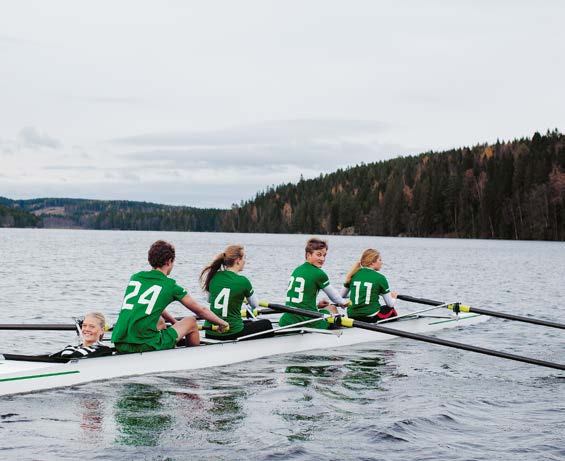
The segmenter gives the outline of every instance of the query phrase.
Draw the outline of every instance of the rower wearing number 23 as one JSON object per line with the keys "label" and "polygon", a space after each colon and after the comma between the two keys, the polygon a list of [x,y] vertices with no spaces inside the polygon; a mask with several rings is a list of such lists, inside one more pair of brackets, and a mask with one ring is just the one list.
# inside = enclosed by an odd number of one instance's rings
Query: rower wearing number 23
{"label": "rower wearing number 23", "polygon": [[[148,253],[148,260],[152,268],[152,271],[143,271],[133,275],[127,287],[118,319],[113,329],[112,340],[118,352],[140,352],[170,349],[174,348],[179,340],[186,336],[186,344],[192,346],[200,344],[200,338],[196,321],[194,317],[186,317],[179,321],[164,310],[172,301],[179,301],[186,307],[198,316],[215,324],[222,331],[228,327],[228,323],[214,315],[211,311],[194,300],[183,287],[179,286],[174,279],[169,277],[174,265],[175,253],[174,246],[160,239],[152,245]],[[167,329],[162,322],[161,316],[173,325]]]}
{"label": "rower wearing number 23", "polygon": [[[331,286],[328,276],[322,269],[328,250],[328,245],[326,241],[313,237],[308,240],[305,249],[305,257],[306,261],[292,272],[287,289],[286,304],[288,306],[314,311],[321,309],[321,313],[330,313],[337,314],[337,309],[333,306],[329,306],[328,300],[323,300],[316,305],[316,299],[319,291],[323,290],[333,303],[345,307],[349,301],[345,299]],[[329,329],[332,325],[325,320],[318,320],[314,322],[309,322],[310,318],[291,313],[284,313],[279,320],[279,327],[288,326],[306,321],[305,327],[321,329]]]}

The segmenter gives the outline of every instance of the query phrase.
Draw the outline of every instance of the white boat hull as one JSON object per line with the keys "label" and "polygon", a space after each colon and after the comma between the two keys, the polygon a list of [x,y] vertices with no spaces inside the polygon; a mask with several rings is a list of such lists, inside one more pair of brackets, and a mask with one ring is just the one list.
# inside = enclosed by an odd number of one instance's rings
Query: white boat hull
{"label": "white boat hull", "polygon": [[[60,387],[67,387],[99,380],[154,373],[164,373],[222,366],[278,354],[287,354],[316,349],[343,347],[366,342],[389,340],[398,337],[390,335],[356,328],[349,328],[323,333],[286,334],[268,338],[236,342],[227,342],[204,346],[134,354],[128,354],[97,358],[73,360],[67,363],[53,363],[6,360],[0,360],[0,396],[24,393]],[[398,320],[390,324],[391,328],[417,333],[427,333],[443,329],[473,324],[486,320],[484,316],[469,314],[461,314],[450,319],[442,319],[431,317]]]}

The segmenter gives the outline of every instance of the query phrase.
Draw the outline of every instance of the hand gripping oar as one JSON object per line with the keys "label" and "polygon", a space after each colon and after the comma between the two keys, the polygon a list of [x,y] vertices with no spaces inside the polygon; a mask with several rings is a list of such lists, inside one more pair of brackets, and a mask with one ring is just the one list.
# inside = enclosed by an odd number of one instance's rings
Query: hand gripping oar
{"label": "hand gripping oar", "polygon": [[446,304],[442,302],[422,298],[418,298],[406,295],[398,295],[398,299],[411,302],[435,306],[443,306],[451,310],[456,311],[474,313],[495,317],[518,321],[561,329],[565,329],[565,324],[547,321],[539,319],[520,316],[498,312],[490,310],[475,308],[458,303]]}
{"label": "hand gripping oar", "polygon": [[395,329],[356,320],[350,318],[325,314],[319,312],[296,308],[284,305],[263,302],[259,302],[261,306],[270,308],[281,312],[285,312],[313,318],[319,318],[324,319],[330,323],[347,327],[357,327],[363,329],[416,340],[479,353],[483,354],[546,367],[561,370],[565,370],[565,365],[507,353],[457,342],[437,338]]}

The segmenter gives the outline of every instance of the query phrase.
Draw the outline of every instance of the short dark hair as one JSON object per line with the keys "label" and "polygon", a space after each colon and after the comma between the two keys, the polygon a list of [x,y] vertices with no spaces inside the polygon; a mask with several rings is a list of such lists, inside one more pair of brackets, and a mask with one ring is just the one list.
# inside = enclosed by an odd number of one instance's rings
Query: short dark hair
{"label": "short dark hair", "polygon": [[148,261],[152,268],[158,268],[164,266],[170,258],[174,261],[175,257],[175,249],[173,245],[163,240],[159,240],[154,243],[151,246],[148,253]]}
{"label": "short dark hair", "polygon": [[312,254],[313,252],[317,250],[324,249],[324,247],[327,251],[329,248],[327,241],[321,239],[319,238],[313,237],[308,240],[305,249],[305,251],[308,255],[308,253]]}

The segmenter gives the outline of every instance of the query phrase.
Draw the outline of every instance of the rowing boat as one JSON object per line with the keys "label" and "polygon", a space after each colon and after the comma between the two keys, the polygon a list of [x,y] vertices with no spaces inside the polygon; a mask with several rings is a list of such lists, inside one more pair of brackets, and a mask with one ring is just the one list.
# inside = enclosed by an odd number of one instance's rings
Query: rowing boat
{"label": "rowing boat", "polygon": [[[338,348],[368,342],[395,339],[393,335],[356,328],[332,330],[318,330],[304,327],[276,332],[273,337],[259,338],[250,341],[208,342],[199,347],[178,348],[169,350],[130,354],[121,354],[98,358],[76,359],[64,363],[58,362],[43,362],[33,361],[31,356],[15,356],[11,358],[7,353],[0,361],[0,396],[38,391],[48,389],[72,386],[96,381],[155,373],[165,373],[223,366],[279,354],[291,354],[315,349]],[[485,316],[469,313],[460,313],[443,317],[418,315],[397,319],[394,323],[394,329],[416,333],[432,332],[448,328],[474,324],[486,320]]]}

